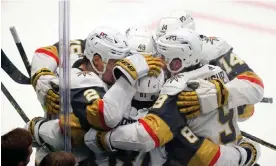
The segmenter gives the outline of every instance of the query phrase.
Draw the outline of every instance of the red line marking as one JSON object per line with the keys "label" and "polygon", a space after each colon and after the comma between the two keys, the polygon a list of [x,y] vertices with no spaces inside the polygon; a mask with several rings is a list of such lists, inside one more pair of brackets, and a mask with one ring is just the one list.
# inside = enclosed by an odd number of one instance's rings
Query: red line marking
{"label": "red line marking", "polygon": [[241,1],[236,0],[232,1],[235,3],[239,3],[243,4],[250,5],[258,7],[262,7],[263,8],[272,10],[276,11],[276,3],[261,2],[259,1]]}
{"label": "red line marking", "polygon": [[[205,20],[219,23],[224,24],[231,25],[243,28],[260,32],[264,32],[276,35],[276,27],[271,28],[267,27],[261,26],[257,24],[243,22],[231,19],[219,17],[212,15],[211,15],[204,13],[194,12],[190,11],[191,15],[196,19],[201,19]],[[157,20],[148,25],[147,27],[151,29],[157,26],[158,22],[158,20]]]}
{"label": "red line marking", "polygon": [[257,31],[261,32],[265,32],[273,34],[276,34],[276,27],[274,28],[270,28],[262,26],[256,24],[243,22],[226,18],[218,17],[206,14],[195,12],[191,12],[192,16],[194,16],[196,18],[207,20],[211,21],[225,24],[232,25]]}

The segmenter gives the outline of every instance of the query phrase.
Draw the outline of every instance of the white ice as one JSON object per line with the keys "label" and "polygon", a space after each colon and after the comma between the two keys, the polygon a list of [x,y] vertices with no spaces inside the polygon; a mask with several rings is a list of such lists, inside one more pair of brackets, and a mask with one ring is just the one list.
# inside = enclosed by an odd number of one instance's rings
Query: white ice
{"label": "white ice", "polygon": [[[149,25],[153,23],[161,16],[175,9],[181,9],[190,11],[194,14],[197,30],[209,36],[218,36],[223,38],[233,45],[234,51],[254,69],[263,79],[265,86],[265,96],[276,97],[275,75],[276,67],[275,63],[276,59],[275,51],[276,49],[276,5],[274,1],[266,2],[272,4],[267,8],[251,5],[247,3],[239,3],[232,1],[192,1],[170,0],[102,0],[78,1],[71,1],[71,39],[84,39],[93,28],[100,25],[110,25],[119,29],[123,32],[127,27],[135,25]],[[1,5],[2,14],[1,21],[1,38],[2,48],[14,64],[27,76],[27,73],[22,62],[9,30],[9,26],[15,26],[18,32],[29,59],[32,60],[32,55],[36,48],[53,44],[58,41],[58,5],[57,1],[51,0],[22,1],[18,0],[2,0]],[[255,114],[250,120],[240,124],[242,130],[265,140],[276,145],[276,135],[275,131],[276,104],[256,104]],[[36,98],[35,92],[31,86],[21,85],[17,84],[1,69],[1,80],[12,94],[29,117],[42,116],[43,112]],[[2,92],[1,99],[1,135],[16,127],[24,127],[23,121],[6,98]],[[258,163],[264,166],[276,165],[276,152],[263,146],[261,146],[262,155]],[[31,163],[28,165],[34,165],[34,152]],[[222,19],[216,19],[209,16],[214,16]]]}

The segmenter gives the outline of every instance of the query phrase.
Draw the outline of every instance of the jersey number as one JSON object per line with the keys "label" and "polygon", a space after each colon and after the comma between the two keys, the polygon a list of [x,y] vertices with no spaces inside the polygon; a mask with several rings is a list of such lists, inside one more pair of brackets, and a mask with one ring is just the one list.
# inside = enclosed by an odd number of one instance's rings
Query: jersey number
{"label": "jersey number", "polygon": [[198,141],[198,137],[194,135],[192,131],[186,126],[180,131],[182,135],[183,136],[192,144],[196,143]]}
{"label": "jersey number", "polygon": [[234,111],[235,110],[231,109],[226,113],[224,108],[219,108],[218,120],[220,124],[225,125],[227,124],[230,130],[230,133],[227,134],[225,130],[224,130],[219,133],[220,141],[223,144],[227,144],[236,140],[236,135],[235,128],[233,124]]}
{"label": "jersey number", "polygon": [[83,95],[85,96],[88,102],[90,102],[99,98],[100,98],[97,92],[93,89],[89,89],[85,91]]}
{"label": "jersey number", "polygon": [[232,52],[230,55],[229,60],[226,60],[223,56],[219,61],[222,65],[228,75],[232,70],[232,67],[236,66],[237,64],[241,65],[245,64],[243,63],[245,62],[238,57]]}
{"label": "jersey number", "polygon": [[161,108],[164,103],[168,97],[168,95],[164,94],[165,95],[160,95],[156,101],[152,108]]}
{"label": "jersey number", "polygon": [[82,54],[81,41],[77,40],[71,40],[70,43],[70,54]]}

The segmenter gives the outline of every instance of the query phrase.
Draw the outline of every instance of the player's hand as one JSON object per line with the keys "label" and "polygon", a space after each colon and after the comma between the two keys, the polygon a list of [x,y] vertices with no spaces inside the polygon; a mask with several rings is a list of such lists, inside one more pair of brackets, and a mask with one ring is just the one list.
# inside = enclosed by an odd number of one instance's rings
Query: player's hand
{"label": "player's hand", "polygon": [[135,82],[140,78],[147,75],[154,76],[158,77],[157,76],[161,73],[161,69],[163,68],[164,64],[160,58],[151,56],[144,56],[139,54],[135,54],[133,55],[118,61],[115,66],[113,72],[114,75],[117,80],[122,75],[132,84],[130,85],[135,85]]}
{"label": "player's hand", "polygon": [[254,105],[244,105],[240,106],[236,109],[238,109],[238,121],[241,122],[245,121],[252,117],[254,113]]}
{"label": "player's hand", "polygon": [[55,115],[59,114],[60,110],[60,104],[59,87],[59,83],[57,79],[55,79],[50,81],[50,86],[51,84],[52,89],[49,89],[46,95],[45,108],[46,106],[47,113],[51,115]]}
{"label": "player's hand", "polygon": [[39,126],[46,121],[46,119],[42,117],[36,117],[34,118],[28,122],[27,123],[24,128],[29,131],[32,136],[33,144],[34,147],[38,147],[38,146],[42,145],[42,141],[39,136]]}
{"label": "player's hand", "polygon": [[245,138],[241,139],[238,143],[238,147],[239,145],[240,147],[245,149],[247,153],[247,155],[245,156],[243,155],[242,157],[246,159],[242,159],[245,161],[244,165],[247,166],[253,166],[258,160],[261,154],[260,147],[261,146],[257,143],[249,139]]}
{"label": "player's hand", "polygon": [[91,128],[90,129],[85,135],[84,138],[86,146],[96,154],[100,154],[108,151],[112,151],[111,144],[110,146],[108,139],[109,141],[109,136],[110,132],[100,132],[95,130]]}
{"label": "player's hand", "polygon": [[161,71],[164,66],[164,64],[162,60],[160,58],[156,57],[155,57],[148,55],[149,56],[145,56],[145,59],[149,67],[149,71],[148,74],[149,76],[153,76],[158,77],[160,75]]}
{"label": "player's hand", "polygon": [[223,81],[217,80],[206,81],[202,79],[198,79],[196,80],[192,80],[187,83],[188,90],[181,92],[178,96],[177,106],[179,107],[180,112],[184,114],[184,116],[188,119],[194,118],[202,114],[204,114],[214,110],[222,106],[228,102],[228,91],[224,85]]}
{"label": "player's hand", "polygon": [[55,79],[57,79],[57,78],[53,72],[46,68],[43,68],[39,70],[32,76],[32,84],[34,87],[36,91],[38,99],[43,106],[45,106],[46,101],[46,97],[49,90],[52,89],[51,83],[50,82]]}

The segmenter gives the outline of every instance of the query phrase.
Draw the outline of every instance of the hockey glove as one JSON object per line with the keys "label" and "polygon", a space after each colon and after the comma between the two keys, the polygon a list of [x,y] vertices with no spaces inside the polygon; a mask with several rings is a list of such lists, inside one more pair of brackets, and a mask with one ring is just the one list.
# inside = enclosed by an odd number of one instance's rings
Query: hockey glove
{"label": "hockey glove", "polygon": [[58,91],[59,93],[59,85],[58,85],[59,83],[57,79],[55,79],[51,81],[50,84],[52,88],[53,89],[51,89],[47,92],[45,104],[46,109],[48,114],[52,115],[56,115],[59,114],[60,110],[60,97]]}
{"label": "hockey glove", "polygon": [[150,56],[143,56],[139,54],[135,54],[119,61],[116,64],[113,71],[114,76],[117,80],[120,76],[124,75],[127,80],[132,84],[130,85],[134,85],[137,80],[142,77],[148,75],[157,77],[161,72],[161,70],[164,65],[161,59],[156,57]]}
{"label": "hockey glove", "polygon": [[248,120],[254,113],[254,105],[243,105],[241,106],[240,106],[236,109],[238,109],[238,121],[241,122]]}
{"label": "hockey glove", "polygon": [[[238,145],[246,150],[247,154],[246,159],[244,165],[247,166],[253,166],[258,160],[261,154],[260,147],[261,146],[257,143],[253,141],[246,138],[243,138],[238,144]],[[241,156],[244,157],[246,156]]]}
{"label": "hockey glove", "polygon": [[108,140],[110,133],[111,132],[100,132],[95,130],[91,128],[90,129],[87,133],[86,133],[84,137],[85,143],[90,149],[91,150],[96,154],[100,154],[106,152],[112,151],[112,148]]}
{"label": "hockey glove", "polygon": [[33,147],[37,147],[42,146],[43,142],[40,138],[39,135],[39,129],[42,124],[46,121],[46,119],[42,117],[36,117],[31,120],[25,125],[25,129],[29,131],[32,136],[33,143]]}
{"label": "hockey glove", "polygon": [[186,90],[180,93],[178,96],[177,106],[178,106],[181,113],[183,113],[186,118],[189,119],[199,116],[201,114],[205,114],[218,108],[223,106],[224,105],[228,102],[228,99],[229,93],[223,82],[219,80],[216,80],[206,81],[202,79],[196,79],[198,80],[193,80],[188,82],[187,85],[190,89],[191,90]]}
{"label": "hockey glove", "polygon": [[94,152],[95,156],[95,162],[100,166],[108,166],[109,164],[109,156],[104,149],[101,142],[102,141],[104,140],[104,135],[105,137],[106,132],[99,132],[91,128],[90,129],[87,133],[86,133],[84,137],[85,143],[90,150]]}
{"label": "hockey glove", "polygon": [[59,111],[59,98],[57,85],[59,80],[58,79],[53,72],[46,68],[43,68],[36,72],[32,78],[32,84],[34,87],[36,91],[38,99],[40,102],[44,107],[44,109],[47,113],[48,114],[57,114]]}

